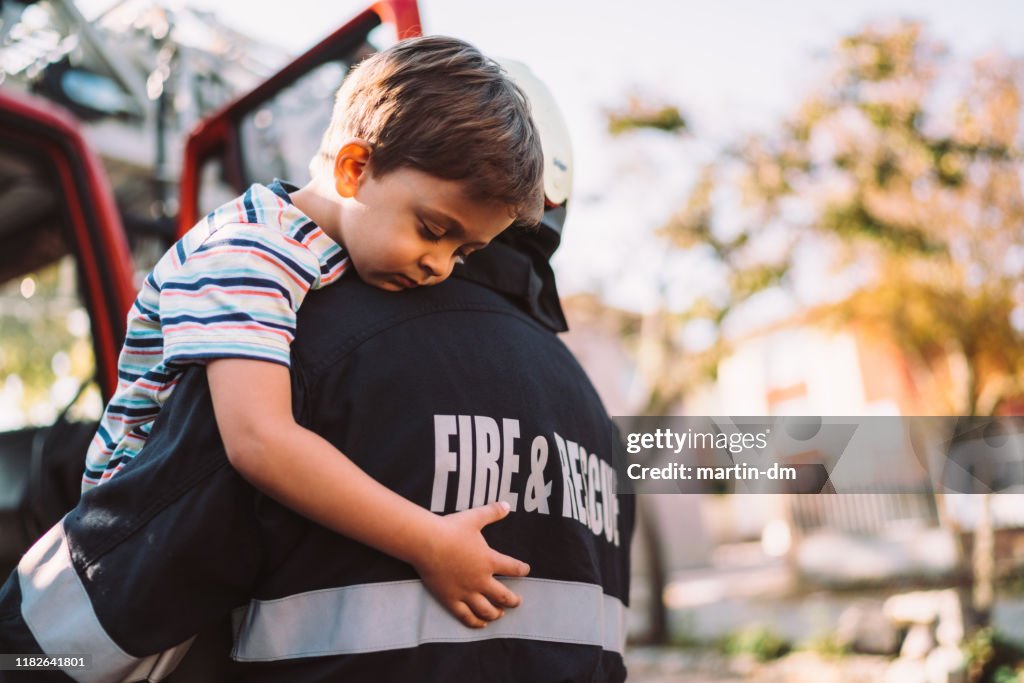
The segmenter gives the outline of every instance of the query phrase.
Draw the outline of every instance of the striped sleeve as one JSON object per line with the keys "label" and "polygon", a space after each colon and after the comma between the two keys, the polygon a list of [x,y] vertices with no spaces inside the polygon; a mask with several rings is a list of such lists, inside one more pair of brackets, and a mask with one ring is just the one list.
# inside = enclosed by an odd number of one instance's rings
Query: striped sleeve
{"label": "striped sleeve", "polygon": [[290,367],[290,345],[294,336],[296,311],[319,275],[319,264],[315,256],[303,245],[280,232],[257,225],[232,224],[219,229],[200,246],[166,273],[158,285],[165,363],[178,365],[200,363],[219,358],[244,358],[268,361]]}

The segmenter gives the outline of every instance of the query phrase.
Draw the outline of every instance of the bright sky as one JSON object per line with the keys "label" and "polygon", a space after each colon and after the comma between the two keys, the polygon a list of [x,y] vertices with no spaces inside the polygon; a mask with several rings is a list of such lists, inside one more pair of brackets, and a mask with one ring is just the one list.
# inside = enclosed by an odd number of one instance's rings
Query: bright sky
{"label": "bright sky", "polygon": [[[649,0],[643,3],[605,0],[519,0],[499,3],[476,0],[418,0],[425,31],[462,37],[490,54],[514,58],[529,65],[556,93],[568,121],[575,149],[575,193],[563,245],[554,260],[563,293],[603,290],[611,302],[638,308],[651,301],[657,286],[650,265],[664,250],[645,235],[664,222],[683,195],[698,161],[720,144],[751,128],[765,127],[795,106],[822,75],[824,57],[838,38],[873,20],[907,17],[924,20],[930,33],[964,56],[999,48],[1019,56],[1024,50],[1024,3],[1019,0],[975,0],[969,4],[928,0],[849,0],[841,3],[816,0],[721,0],[709,1]],[[366,6],[370,0],[189,0],[192,4],[215,11],[225,22],[252,36],[277,43],[298,54]],[[693,135],[684,141],[653,132],[610,140],[604,132],[603,109],[621,104],[634,91],[679,105],[692,127]],[[110,0],[82,0],[83,9],[107,6]]]}

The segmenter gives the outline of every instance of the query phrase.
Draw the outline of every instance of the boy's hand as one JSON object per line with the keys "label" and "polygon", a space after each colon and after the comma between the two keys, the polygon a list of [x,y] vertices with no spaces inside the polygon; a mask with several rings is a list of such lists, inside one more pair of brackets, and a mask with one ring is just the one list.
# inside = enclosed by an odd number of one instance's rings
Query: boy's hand
{"label": "boy's hand", "polygon": [[423,550],[412,563],[426,586],[438,601],[464,624],[478,629],[504,615],[503,607],[516,607],[520,602],[521,598],[494,578],[495,574],[510,576],[526,576],[530,567],[525,563],[491,549],[481,534],[482,527],[507,517],[509,509],[505,502],[496,502],[489,505],[438,517],[434,534],[425,540]]}

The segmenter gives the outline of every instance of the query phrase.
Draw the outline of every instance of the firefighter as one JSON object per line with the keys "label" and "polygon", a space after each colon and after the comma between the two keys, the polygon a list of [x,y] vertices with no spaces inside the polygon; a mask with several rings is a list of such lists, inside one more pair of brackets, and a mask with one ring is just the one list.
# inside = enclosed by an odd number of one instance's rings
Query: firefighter
{"label": "firefighter", "polygon": [[327,439],[383,484],[440,515],[504,500],[511,514],[482,532],[492,548],[530,563],[529,577],[504,580],[524,601],[484,629],[467,629],[434,602],[411,567],[309,521],[256,492],[229,466],[219,437],[204,371],[194,367],[185,373],[137,463],[88,496],[30,550],[0,592],[0,652],[89,655],[90,667],[68,667],[65,672],[78,681],[161,680],[177,665],[199,631],[235,615],[229,675],[243,681],[621,681],[626,677],[623,661],[633,499],[617,495],[611,456],[614,428],[587,376],[555,334],[567,329],[548,260],[560,242],[572,170],[567,135],[551,96],[522,66],[506,65],[530,97],[545,149],[547,210],[540,232],[505,234],[442,285],[392,295],[351,278],[310,295],[300,311],[293,353],[293,399],[296,421]]}

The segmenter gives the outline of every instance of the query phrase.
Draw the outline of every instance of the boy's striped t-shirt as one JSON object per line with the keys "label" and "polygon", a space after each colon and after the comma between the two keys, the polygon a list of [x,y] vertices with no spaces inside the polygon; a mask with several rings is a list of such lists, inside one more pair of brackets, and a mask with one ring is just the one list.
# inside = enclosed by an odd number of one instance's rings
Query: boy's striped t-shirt
{"label": "boy's striped t-shirt", "polygon": [[241,196],[219,208],[197,224],[164,254],[144,283],[128,315],[126,339],[118,361],[118,388],[105,410],[87,454],[82,489],[87,490],[113,476],[143,448],[160,408],[173,391],[184,365],[202,363],[219,358],[249,358],[290,366],[290,345],[294,336],[296,313],[307,293],[336,281],[349,267],[348,253],[291,202],[285,187],[276,180],[271,186],[254,185]]}

